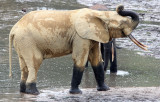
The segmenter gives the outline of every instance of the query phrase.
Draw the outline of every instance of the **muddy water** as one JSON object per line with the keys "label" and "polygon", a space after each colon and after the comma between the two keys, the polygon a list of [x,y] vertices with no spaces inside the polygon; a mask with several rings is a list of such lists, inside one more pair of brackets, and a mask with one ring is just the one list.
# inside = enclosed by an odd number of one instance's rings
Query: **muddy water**
{"label": "muddy water", "polygon": [[[129,40],[126,38],[121,39],[117,39],[117,45],[124,48],[118,50],[118,69],[122,71],[122,74],[110,74],[106,73],[106,83],[111,87],[131,87],[135,86],[138,87],[142,86],[145,87],[156,86],[160,86],[160,63],[159,65],[160,59],[160,19],[159,4],[158,0],[144,0],[146,1],[138,0],[131,1],[125,0],[120,1],[118,0],[110,1],[112,0],[106,0],[106,2],[103,0],[76,0],[78,1],[72,0],[53,0],[55,1],[49,0],[1,0],[0,3],[0,101],[7,101],[11,100],[16,101],[21,101],[36,100],[36,97],[31,96],[22,94],[19,93],[19,86],[20,74],[18,61],[17,56],[13,49],[13,65],[12,63],[13,71],[13,77],[11,80],[8,76],[9,72],[8,55],[8,35],[11,28],[24,14],[21,10],[22,8],[26,8],[27,12],[35,10],[39,10],[43,9],[50,10],[56,9],[63,10],[68,10],[73,9],[80,8],[92,5],[94,3],[102,3],[106,5],[111,11],[120,3],[124,2],[125,8],[137,11],[140,15],[141,22],[138,27],[133,33],[138,40],[145,44],[149,46],[149,51],[143,51],[136,46]],[[41,93],[51,92],[47,90],[53,91],[63,89],[70,89],[70,84],[72,73],[72,67],[73,63],[70,55],[63,57],[45,60],[41,66],[38,75],[38,79],[37,86]],[[82,88],[96,88],[96,83],[93,76],[93,73],[90,66],[86,68],[81,85]],[[40,95],[45,95],[44,93]]]}

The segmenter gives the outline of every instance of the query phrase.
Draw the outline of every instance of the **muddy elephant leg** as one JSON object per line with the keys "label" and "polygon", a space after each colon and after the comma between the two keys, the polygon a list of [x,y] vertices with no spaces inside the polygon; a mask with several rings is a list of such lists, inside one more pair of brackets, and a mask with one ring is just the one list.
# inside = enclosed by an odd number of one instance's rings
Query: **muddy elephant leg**
{"label": "muddy elephant leg", "polygon": [[[113,40],[107,43],[103,44],[104,48],[104,54],[102,55],[104,62],[104,70],[106,71],[107,70],[109,59],[110,61],[110,72],[115,73],[117,72],[117,59],[116,50],[115,39],[113,39]],[[111,55],[114,54],[114,56]],[[112,60],[113,58],[113,62]]]}
{"label": "muddy elephant leg", "polygon": [[73,69],[72,79],[71,84],[71,88],[69,92],[72,94],[81,94],[82,92],[79,88],[79,86],[81,82],[82,76],[83,76],[84,68],[80,67],[79,67],[74,64]]}
{"label": "muddy elephant leg", "polygon": [[21,77],[20,88],[20,92],[24,92],[25,94],[26,88],[26,82],[28,75],[28,70],[24,60],[21,56],[19,59],[19,60],[21,72]]}
{"label": "muddy elephant leg", "polygon": [[112,42],[107,42],[109,43],[104,43],[103,45],[103,49],[104,49],[102,57],[104,61],[104,71],[106,71],[108,66],[108,63],[110,59],[111,56],[112,58],[111,53],[111,46]]}
{"label": "muddy elephant leg", "polygon": [[82,41],[81,43],[73,44],[74,45],[73,49],[72,56],[74,62],[73,71],[71,84],[71,88],[69,92],[72,94],[80,94],[83,92],[79,89],[79,85],[80,85],[84,70],[86,63],[88,59],[89,46],[87,45],[89,44],[88,40],[86,41],[85,39],[82,44]]}
{"label": "muddy elephant leg", "polygon": [[100,91],[104,91],[109,90],[109,88],[104,82],[104,68],[102,63],[102,59],[99,48],[99,44],[97,43],[91,50],[89,54],[89,59],[91,63],[92,68],[95,76],[95,78],[97,82],[97,90]]}
{"label": "muddy elephant leg", "polygon": [[42,57],[40,53],[36,52],[35,51],[34,55],[26,57],[25,61],[27,65],[28,71],[28,77],[26,83],[26,91],[24,91],[28,94],[32,94],[36,95],[39,94],[39,91],[38,91],[36,86],[37,74],[39,68],[42,62]]}
{"label": "muddy elephant leg", "polygon": [[33,68],[35,67],[29,67],[29,73],[28,78],[26,84],[26,92],[27,94],[31,94],[38,95],[39,93],[39,92],[36,86],[36,81],[37,71]]}
{"label": "muddy elephant leg", "polygon": [[[112,45],[110,53],[110,64],[111,62],[110,67],[110,72],[112,73],[116,73],[117,71],[117,57],[116,48],[115,39],[112,40]],[[114,53],[114,56],[112,56],[112,53]],[[112,52],[112,50],[113,50],[113,51]],[[113,57],[114,58],[112,58],[112,57]],[[113,62],[112,60],[113,59]]]}

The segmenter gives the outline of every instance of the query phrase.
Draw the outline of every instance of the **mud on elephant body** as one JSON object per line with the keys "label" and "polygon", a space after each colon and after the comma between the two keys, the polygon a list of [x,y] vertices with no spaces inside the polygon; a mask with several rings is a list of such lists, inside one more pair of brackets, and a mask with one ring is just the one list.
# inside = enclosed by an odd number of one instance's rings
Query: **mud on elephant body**
{"label": "mud on elephant body", "polygon": [[[57,57],[65,55],[72,53],[72,58],[74,62],[73,72],[70,93],[76,94],[78,93],[82,93],[78,86],[79,86],[87,60],[89,60],[93,69],[97,83],[97,91],[105,91],[109,89],[104,82],[104,71],[102,63],[102,60],[99,47],[99,42],[103,43],[107,43],[113,38],[125,37],[129,35],[134,30],[138,23],[138,18],[137,14],[133,13],[134,12],[123,11],[123,6],[118,6],[116,11],[98,11],[85,8],[76,10],[66,11],[49,11],[45,10],[39,11],[34,11],[27,14],[23,17],[15,24],[11,30],[9,37],[9,44],[10,66],[10,77],[11,75],[11,61],[12,41],[19,58],[19,62],[21,71],[21,77],[20,92],[31,94],[39,94],[39,93],[36,87],[37,73],[39,68],[41,64],[44,59],[49,58]],[[143,48],[145,48],[136,41],[134,42]],[[130,17],[126,16],[132,16]]]}

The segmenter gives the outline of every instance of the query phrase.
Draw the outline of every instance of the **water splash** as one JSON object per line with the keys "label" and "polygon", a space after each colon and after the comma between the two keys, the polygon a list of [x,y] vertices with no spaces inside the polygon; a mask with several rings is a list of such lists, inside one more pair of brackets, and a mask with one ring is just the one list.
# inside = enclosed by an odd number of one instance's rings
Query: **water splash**
{"label": "water splash", "polygon": [[[129,75],[129,72],[121,70],[118,70],[116,74],[116,75],[123,76]],[[110,74],[110,70],[107,70],[106,74]]]}

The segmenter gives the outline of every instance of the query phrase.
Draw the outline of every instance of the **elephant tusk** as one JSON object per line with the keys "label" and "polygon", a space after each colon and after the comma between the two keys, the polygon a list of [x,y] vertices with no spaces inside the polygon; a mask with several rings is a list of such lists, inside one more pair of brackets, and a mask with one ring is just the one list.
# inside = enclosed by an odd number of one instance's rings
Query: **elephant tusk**
{"label": "elephant tusk", "polygon": [[144,45],[138,41],[130,34],[129,37],[133,39],[142,46],[145,47],[149,48],[147,47],[149,46]]}
{"label": "elephant tusk", "polygon": [[144,50],[148,51],[146,50],[148,50],[146,45],[144,45],[138,41],[130,34],[130,35],[127,36],[132,40],[130,41],[132,41],[138,46]]}

